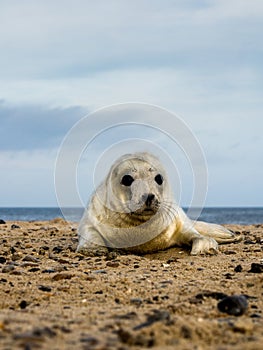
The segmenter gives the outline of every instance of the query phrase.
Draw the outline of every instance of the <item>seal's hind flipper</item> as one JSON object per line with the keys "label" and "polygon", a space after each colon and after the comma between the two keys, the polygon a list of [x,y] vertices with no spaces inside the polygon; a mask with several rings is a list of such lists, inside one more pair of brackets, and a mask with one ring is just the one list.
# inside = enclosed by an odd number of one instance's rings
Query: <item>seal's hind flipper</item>
{"label": "seal's hind flipper", "polygon": [[238,235],[230,231],[224,227],[220,225],[210,223],[206,223],[201,221],[196,221],[192,223],[194,227],[201,235],[210,237],[214,238],[219,244],[228,243],[238,242],[242,240],[244,238],[240,235]]}

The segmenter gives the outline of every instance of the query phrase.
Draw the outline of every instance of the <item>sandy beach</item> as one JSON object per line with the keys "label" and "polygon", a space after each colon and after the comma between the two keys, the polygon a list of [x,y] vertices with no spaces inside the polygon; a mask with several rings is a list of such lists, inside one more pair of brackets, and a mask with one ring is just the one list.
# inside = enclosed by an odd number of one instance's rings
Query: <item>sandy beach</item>
{"label": "sandy beach", "polygon": [[[0,225],[1,238],[0,267],[0,348],[4,350],[12,349],[92,349],[96,350],[117,349],[121,350],[150,348],[157,349],[214,349],[218,350],[237,349],[262,350],[263,337],[263,225],[238,226],[226,225],[231,229],[244,236],[243,241],[237,244],[221,245],[219,255],[194,257],[189,255],[189,250],[176,247],[159,253],[140,256],[130,254],[120,255],[113,253],[99,257],[85,257],[75,252],[77,241],[76,224],[57,219],[47,222],[8,222]],[[248,305],[241,311],[242,315],[238,316],[219,311],[218,305],[226,296],[244,295]]]}

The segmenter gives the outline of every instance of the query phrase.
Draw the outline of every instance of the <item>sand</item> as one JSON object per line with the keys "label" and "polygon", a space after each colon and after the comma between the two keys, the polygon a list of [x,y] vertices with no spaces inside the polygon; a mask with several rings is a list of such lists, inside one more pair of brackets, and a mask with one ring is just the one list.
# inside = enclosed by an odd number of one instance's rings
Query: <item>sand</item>
{"label": "sand", "polygon": [[[227,227],[244,235],[244,240],[240,243],[221,246],[219,255],[191,257],[188,250],[177,247],[162,252],[142,256],[109,254],[101,257],[85,257],[75,252],[77,241],[76,224],[64,222],[61,218],[47,222],[9,222],[0,225],[1,252],[0,257],[0,348],[5,350],[10,349],[94,349],[98,350],[115,349],[203,349],[249,349],[258,350],[263,348],[263,253],[263,225],[238,226],[227,225]],[[243,315],[235,316],[220,312],[217,305],[223,296],[246,295],[248,307]]]}

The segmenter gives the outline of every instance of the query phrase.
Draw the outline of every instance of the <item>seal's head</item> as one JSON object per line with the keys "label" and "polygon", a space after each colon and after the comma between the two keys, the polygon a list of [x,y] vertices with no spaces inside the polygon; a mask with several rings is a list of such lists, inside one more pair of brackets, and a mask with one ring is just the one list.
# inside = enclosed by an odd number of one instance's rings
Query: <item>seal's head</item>
{"label": "seal's head", "polygon": [[[126,154],[117,160],[112,167],[106,180],[110,195],[107,199],[107,202],[114,211],[141,215],[145,217],[154,215],[159,209],[165,198],[170,192],[168,186],[167,176],[162,166],[154,156],[147,153],[138,153],[134,154]],[[109,186],[112,188],[109,190]]]}

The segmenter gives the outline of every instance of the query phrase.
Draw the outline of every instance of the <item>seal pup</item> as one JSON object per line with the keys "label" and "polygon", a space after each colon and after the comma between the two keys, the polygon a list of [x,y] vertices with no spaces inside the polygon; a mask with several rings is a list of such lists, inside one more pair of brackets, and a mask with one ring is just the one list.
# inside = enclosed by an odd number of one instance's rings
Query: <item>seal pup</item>
{"label": "seal pup", "polygon": [[189,219],[185,213],[175,202],[165,170],[157,158],[149,153],[136,153],[123,155],[113,164],[104,182],[97,188],[90,201],[79,224],[78,231],[78,244],[77,251],[87,255],[101,254],[108,251],[108,248],[115,248],[137,253],[149,253],[165,249],[176,245],[181,246],[186,245],[191,246],[191,255],[218,253],[218,243],[229,243],[241,240],[235,234],[222,226]]}

